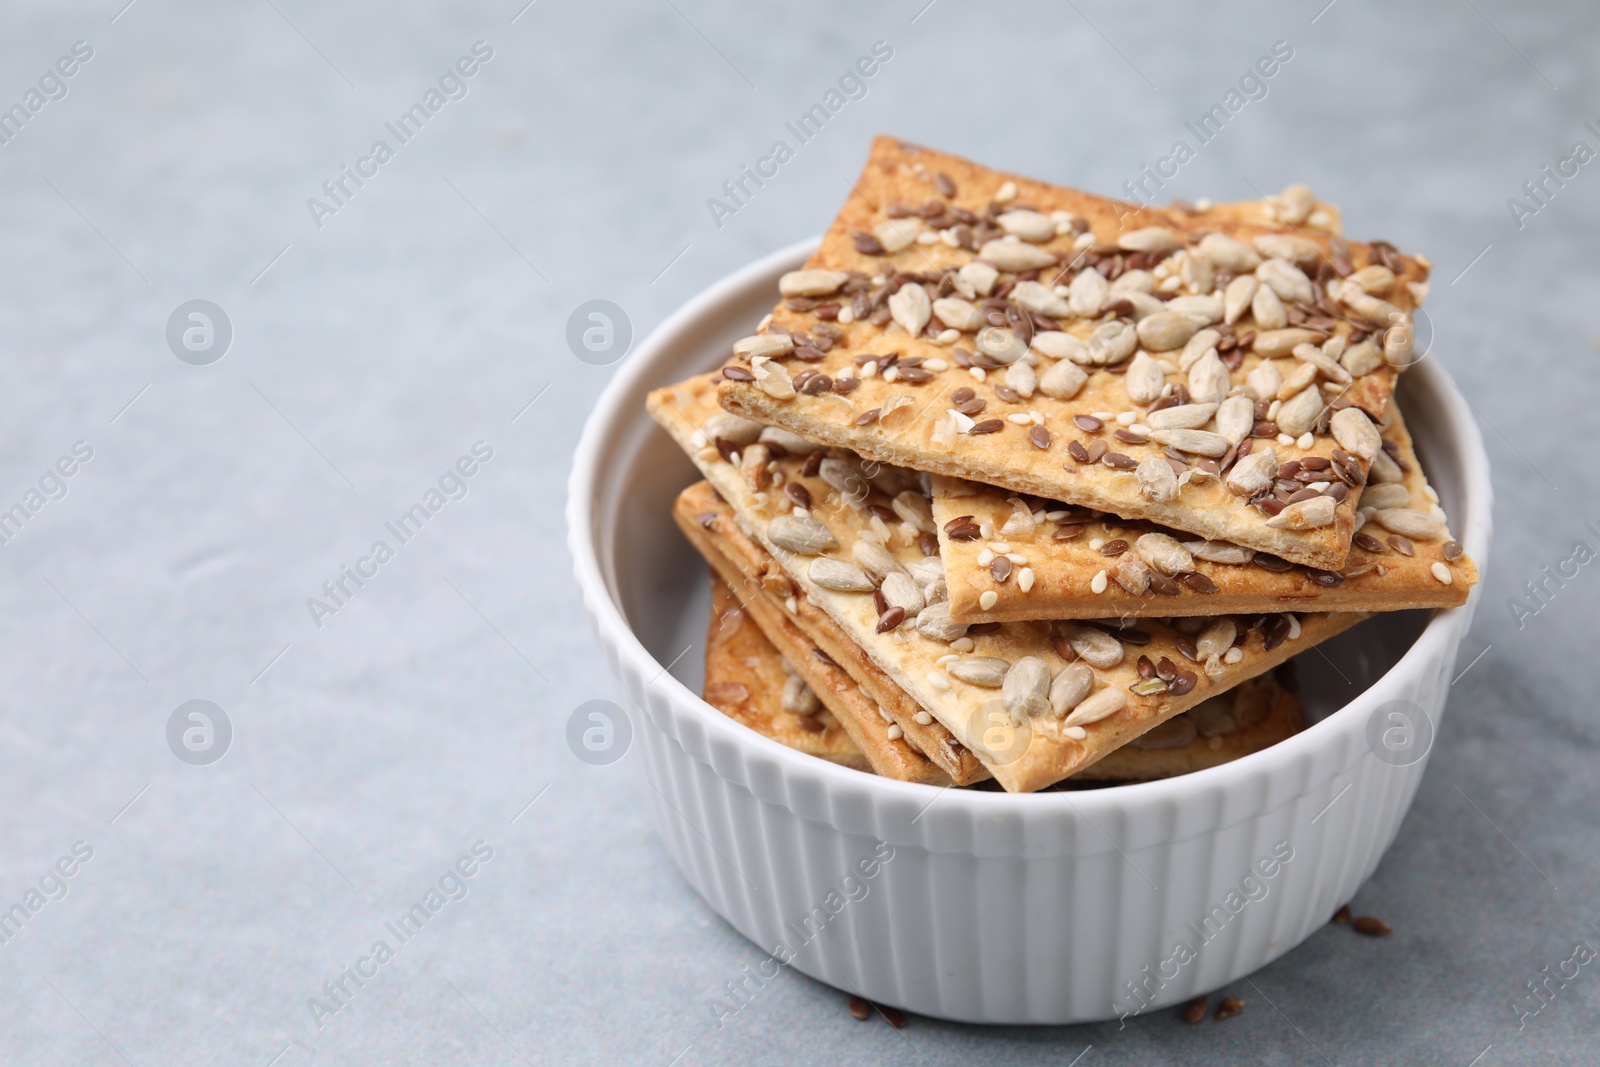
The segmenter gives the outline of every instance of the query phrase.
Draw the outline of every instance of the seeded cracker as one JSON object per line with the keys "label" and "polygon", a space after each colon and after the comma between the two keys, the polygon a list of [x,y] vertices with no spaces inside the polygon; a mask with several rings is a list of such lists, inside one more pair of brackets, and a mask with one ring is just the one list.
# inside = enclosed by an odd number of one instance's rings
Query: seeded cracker
{"label": "seeded cracker", "polygon": [[[818,694],[838,693],[862,698],[846,701],[842,723],[868,724],[865,751],[888,757],[872,756],[873,766],[890,766],[885,776],[940,784],[939,778],[917,778],[916,771],[931,768],[923,759],[905,756],[904,741],[893,742],[867,691],[883,697],[889,706],[923,711],[841,634],[836,625],[784,576],[773,557],[739,530],[730,509],[707,483],[701,481],[683,491],[674,505],[674,518],[697,549],[744,594],[748,618],[777,641],[769,655],[800,666],[817,665],[806,677]],[[1073,775],[1069,782],[1140,781],[1174,776],[1225,763],[1269,746],[1301,730],[1305,724],[1293,689],[1276,678],[1293,666],[1289,664],[1247,681],[1174,718]],[[815,654],[824,644],[807,647],[807,621],[832,635],[827,647],[828,661]],[[954,743],[948,732],[935,721],[924,729],[945,739],[932,752]],[[961,784],[989,775],[967,752],[966,757],[980,773]],[[786,617],[784,599],[796,599],[796,612]]]}
{"label": "seeded cracker", "polygon": [[[755,620],[791,662],[804,667],[817,693],[841,692],[840,685],[849,682],[860,698],[840,701],[839,715],[877,772],[886,777],[932,784],[969,784],[989,777],[989,771],[938,722],[918,723],[917,714],[923,710],[847,638],[827,614],[809,601],[771,556],[738,528],[731,511],[707,482],[699,482],[685,490],[674,504],[674,517],[689,540],[745,602]],[[900,727],[901,738],[887,737],[891,725]]]}
{"label": "seeded cracker", "polygon": [[[1196,211],[1144,208],[999,173],[951,156],[879,137],[850,198],[804,269],[781,280],[782,301],[756,334],[738,343],[719,392],[726,410],[886,463],[981,482],[1232,542],[1322,570],[1341,567],[1350,546],[1356,504],[1398,370],[1413,357],[1411,312],[1426,294],[1427,260],[1399,255],[1388,244],[1348,242],[1311,221],[1337,226],[1336,212],[1260,204]],[[1310,457],[1328,459],[1339,474],[1315,499],[1287,500],[1263,470]]]}
{"label": "seeded cracker", "polygon": [[[1168,616],[1294,610],[1378,611],[1451,607],[1464,603],[1478,576],[1475,565],[1452,539],[1435,494],[1424,476],[1397,405],[1390,404],[1390,425],[1382,431],[1386,455],[1369,472],[1349,558],[1336,571],[1309,568],[1227,542],[1209,541],[1138,520],[1125,520],[956,479],[933,478],[933,509],[954,619],[969,622],[1134,616]],[[1324,485],[1331,472],[1290,463],[1278,473],[1298,491]]]}
{"label": "seeded cracker", "polygon": [[[949,620],[931,521],[931,505],[915,472],[881,466],[865,470],[845,452],[809,451],[803,442],[732,421],[715,407],[712,375],[652,392],[646,404],[733,509],[739,525],[774,556],[807,599],[823,609],[880,669],[986,764],[1008,792],[1036,791],[1074,773],[1170,718],[1348,627],[1363,616],[1351,613],[1178,620],[1177,627],[1147,619],[1135,625],[1004,623],[973,629]],[[899,523],[892,529],[885,514],[920,533],[911,539]]]}
{"label": "seeded cracker", "polygon": [[706,654],[704,700],[734,720],[764,736],[804,753],[865,771],[870,764],[840,722],[801,676],[793,670],[742,607],[730,588],[719,579],[713,577],[711,615]]}

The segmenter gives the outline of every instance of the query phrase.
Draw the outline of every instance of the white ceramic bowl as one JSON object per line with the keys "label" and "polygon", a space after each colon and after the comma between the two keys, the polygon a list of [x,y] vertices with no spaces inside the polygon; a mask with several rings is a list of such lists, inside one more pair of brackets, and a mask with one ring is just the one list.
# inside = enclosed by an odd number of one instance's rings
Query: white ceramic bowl
{"label": "white ceramic bowl", "polygon": [[[1110,1018],[1178,1003],[1246,975],[1291,949],[1327,920],[1374,871],[1414,797],[1477,595],[1462,609],[1380,615],[1299,658],[1302,697],[1313,725],[1296,737],[1228,765],[1166,781],[1088,791],[1017,795],[906,784],[846,769],[781,746],[733,722],[699,699],[708,585],[705,568],[668,516],[674,494],[699,476],[644,410],[647,391],[717,365],[773,304],[778,276],[802,264],[815,240],[776,252],[716,284],[662,324],[623,365],[587,422],[570,481],[569,540],[585,602],[626,694],[648,798],[667,850],[710,906],[777,961],[754,969],[769,978],[784,962],[835,987],[925,1015],[987,1023],[1063,1023]],[[1489,551],[1491,492],[1486,455],[1468,408],[1436,360],[1424,360],[1403,378],[1402,397],[1418,450],[1467,551],[1482,565]]]}

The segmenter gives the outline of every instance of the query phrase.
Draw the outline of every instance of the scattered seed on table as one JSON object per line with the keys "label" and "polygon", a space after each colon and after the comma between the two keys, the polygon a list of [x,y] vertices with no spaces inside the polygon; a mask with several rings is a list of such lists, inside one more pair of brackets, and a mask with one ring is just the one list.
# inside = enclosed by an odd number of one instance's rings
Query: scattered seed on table
{"label": "scattered seed on table", "polygon": [[1220,999],[1214,1018],[1218,1020],[1222,1020],[1239,1015],[1245,1007],[1245,1002],[1237,997],[1230,996]]}
{"label": "scattered seed on table", "polygon": [[1370,916],[1361,916],[1354,919],[1352,928],[1357,932],[1370,937],[1384,937],[1392,933],[1392,927],[1384,921],[1376,917]]}
{"label": "scattered seed on table", "polygon": [[1331,922],[1340,924],[1349,923],[1352,918],[1352,913],[1348,904],[1340,907],[1332,917]]}
{"label": "scattered seed on table", "polygon": [[849,1011],[852,1017],[860,1021],[865,1021],[870,1017],[872,1008],[868,1001],[858,996],[852,995],[849,999]]}
{"label": "scattered seed on table", "polygon": [[1183,1017],[1185,1022],[1191,1024],[1197,1024],[1202,1021],[1206,1014],[1209,1006],[1209,998],[1205,995],[1201,995],[1189,1002],[1183,1010]]}

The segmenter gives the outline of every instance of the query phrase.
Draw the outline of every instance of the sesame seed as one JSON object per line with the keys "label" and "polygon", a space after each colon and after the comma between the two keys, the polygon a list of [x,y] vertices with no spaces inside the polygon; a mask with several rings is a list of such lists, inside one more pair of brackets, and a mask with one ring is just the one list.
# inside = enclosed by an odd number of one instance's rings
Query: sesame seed
{"label": "sesame seed", "polygon": [[1103,594],[1106,590],[1108,586],[1108,575],[1106,570],[1100,569],[1091,580],[1090,587],[1095,594]]}
{"label": "sesame seed", "polygon": [[923,711],[918,711],[914,717],[915,721],[920,725],[927,726],[932,724],[933,718],[930,713]]}
{"label": "sesame seed", "polygon": [[976,366],[968,368],[970,375],[976,380],[981,382],[986,379],[986,372],[984,368]]}
{"label": "sesame seed", "polygon": [[708,446],[709,442],[705,435],[702,431],[697,429],[693,432],[691,440],[694,445],[697,449],[702,449]]}
{"label": "sesame seed", "polygon": [[982,567],[987,567],[992,561],[994,557],[993,551],[988,548],[981,550],[977,558],[977,564]]}
{"label": "sesame seed", "polygon": [[972,638],[963,636],[952,642],[950,646],[953,650],[963,653],[969,653],[973,651],[975,647],[975,643]]}
{"label": "sesame seed", "polygon": [[1294,442],[1300,449],[1307,450],[1313,447],[1315,440],[1314,434],[1310,431],[1306,431]]}
{"label": "sesame seed", "polygon": [[1131,410],[1122,412],[1116,415],[1115,420],[1118,424],[1126,427],[1132,425],[1137,419],[1137,413]]}
{"label": "sesame seed", "polygon": [[874,377],[878,371],[878,362],[875,360],[870,360],[861,367],[859,373],[859,377],[865,379]]}
{"label": "sesame seed", "polygon": [[1072,726],[1066,728],[1063,732],[1067,738],[1080,741],[1087,737],[1087,731],[1081,726]]}
{"label": "sesame seed", "polygon": [[1103,548],[1106,542],[1104,538],[1091,538],[1088,542],[1088,547],[1094,551],[1098,551]]}
{"label": "sesame seed", "polygon": [[1028,561],[1026,557],[1020,553],[1008,552],[1005,556],[1014,564],[1020,566],[1027,565]]}
{"label": "sesame seed", "polygon": [[1291,613],[1287,615],[1289,626],[1288,638],[1292,640],[1297,639],[1301,636],[1301,626],[1298,617]]}
{"label": "sesame seed", "polygon": [[798,610],[796,597],[790,596],[785,600],[785,606],[790,614],[797,614]]}
{"label": "sesame seed", "polygon": [[890,740],[900,740],[903,736],[903,729],[897,724],[891,724],[887,731],[887,735]]}
{"label": "sesame seed", "polygon": [[1453,584],[1453,575],[1448,565],[1441,561],[1434,561],[1430,568],[1431,572],[1436,579],[1442,583],[1448,585]]}
{"label": "sesame seed", "polygon": [[1295,445],[1296,439],[1288,434],[1280,432],[1277,436],[1277,443],[1282,446],[1286,447]]}
{"label": "sesame seed", "polygon": [[949,653],[941,656],[936,659],[936,665],[942,668],[948,666],[949,663],[958,661],[961,657],[954,653]]}
{"label": "sesame seed", "polygon": [[848,325],[854,321],[854,310],[849,304],[841,307],[837,317],[838,323]]}
{"label": "sesame seed", "polygon": [[923,364],[924,369],[935,372],[941,372],[949,368],[950,364],[942,358],[934,357],[925,360]]}
{"label": "sesame seed", "polygon": [[947,679],[940,671],[929,671],[926,676],[927,683],[936,690],[947,691],[952,687]]}
{"label": "sesame seed", "polygon": [[1237,647],[1232,647],[1225,652],[1223,658],[1224,662],[1230,665],[1234,665],[1242,661],[1243,657],[1243,650]]}
{"label": "sesame seed", "polygon": [[1025,593],[1031,591],[1035,582],[1035,575],[1031,568],[1024,566],[1020,571],[1017,578],[1018,588]]}
{"label": "sesame seed", "polygon": [[[1116,413],[1107,411],[1092,412],[1092,416],[1102,422],[1113,421],[1117,418]],[[1091,427],[1082,427],[1087,430]]]}
{"label": "sesame seed", "polygon": [[1004,182],[996,193],[994,198],[997,203],[1005,203],[1015,199],[1018,191],[1015,182],[1009,180]]}
{"label": "sesame seed", "polygon": [[979,602],[980,608],[986,611],[994,607],[998,600],[998,594],[993,590],[986,590],[980,595]]}
{"label": "sesame seed", "polygon": [[1007,416],[1007,420],[1014,424],[1026,426],[1032,425],[1032,420],[1028,413],[1013,413]]}
{"label": "sesame seed", "polygon": [[951,328],[947,328],[939,333],[935,339],[936,343],[942,345],[949,345],[959,340],[961,335],[958,330]]}
{"label": "sesame seed", "polygon": [[1001,541],[991,541],[988,545],[989,549],[996,553],[1001,554],[1009,553],[1011,550],[1011,544]]}
{"label": "sesame seed", "polygon": [[893,721],[892,717],[880,704],[877,708],[878,713],[885,723],[892,723]]}

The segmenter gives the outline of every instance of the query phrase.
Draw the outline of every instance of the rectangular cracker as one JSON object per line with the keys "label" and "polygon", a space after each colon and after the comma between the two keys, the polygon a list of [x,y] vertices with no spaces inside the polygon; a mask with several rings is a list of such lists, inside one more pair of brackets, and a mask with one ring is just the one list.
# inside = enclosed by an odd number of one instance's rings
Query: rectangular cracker
{"label": "rectangular cracker", "polygon": [[817,700],[828,694],[815,713],[802,716],[783,707],[785,687],[796,673],[721,578],[713,574],[711,608],[705,658],[704,700],[730,718],[772,740],[806,754],[861,770],[872,768],[834,708],[839,701],[837,693],[811,686]]}
{"label": "rectangular cracker", "polygon": [[[800,591],[773,558],[738,527],[730,510],[707,482],[689,486],[675,501],[673,515],[686,537],[750,608],[758,623],[821,697],[848,684],[861,703],[849,700],[839,716],[880,774],[902,780],[967,785],[990,777],[989,771],[936,720],[925,724],[916,720],[921,708],[838,629],[830,617]],[[879,708],[901,727],[902,739],[890,739]]]}
{"label": "rectangular cracker", "polygon": [[[748,610],[741,612],[738,595],[717,572],[712,605],[712,644],[708,647],[707,700],[737,718],[724,701],[745,701],[752,682],[772,687],[791,672],[799,672],[825,706],[846,705],[838,722],[868,726],[867,751],[883,751],[871,764],[872,770],[889,763],[892,777],[944,785],[943,777],[924,760],[903,756],[904,741],[894,744],[886,735],[874,701],[863,693],[853,673],[863,667],[877,671],[858,650],[841,663],[819,657],[796,622],[787,617],[779,593],[768,584],[748,582],[749,572],[737,569]],[[1291,687],[1279,681],[1279,675],[1292,675],[1293,663],[1286,663],[1204,702],[1074,774],[1068,782],[1142,781],[1170,777],[1219,765],[1268,747],[1305,728],[1298,701]],[[674,515],[697,548],[726,569],[732,556],[759,555],[776,571],[776,562],[738,530],[731,510],[704,481],[687,488],[675,504]],[[745,725],[805,752],[826,740],[815,732],[801,731],[795,744],[797,716],[772,714]],[[721,626],[759,632],[737,648],[736,664],[715,672],[711,665],[720,618]],[[831,740],[867,769],[868,762],[848,735]],[[714,691],[713,678],[740,686],[732,693]],[[910,701],[886,676],[880,684],[894,690],[896,703]],[[893,762],[897,757],[911,766],[895,774]],[[819,610],[813,606],[795,612],[794,620]],[[919,763],[921,769],[934,771],[925,778],[916,776]],[[778,728],[769,732],[765,724],[776,719]],[[931,728],[949,735],[936,721]]]}
{"label": "rectangular cracker", "polygon": [[[821,522],[834,545],[825,553],[838,564],[853,559],[857,542],[870,542],[895,556],[897,569],[938,572],[936,550],[907,523],[891,528],[873,508],[890,512],[881,485],[897,490],[896,502],[911,512],[916,472],[878,468],[869,492],[857,467],[846,495],[836,497],[821,471],[841,476],[842,455],[782,455],[754,441],[727,458],[706,441],[705,426],[717,417],[712,375],[652,392],[647,403],[651,413],[686,451],[733,511],[739,526],[773,555],[800,591],[824,610],[880,669],[986,764],[1005,790],[1035,791],[1075,773],[1153,727],[1359,621],[1354,613],[1282,614],[1254,620],[1224,616],[1214,620],[1143,621],[1137,626],[1024,623],[991,624],[976,634],[935,639],[918,628],[938,620],[941,578],[926,582],[918,591],[934,608],[894,625],[894,610],[882,614],[876,602],[882,591],[842,592],[821,586],[809,576],[816,556],[800,555],[778,542],[795,542],[782,528]],[[1010,716],[999,700],[1001,692],[957,677],[973,670],[1031,658],[1054,678],[1072,658],[1098,659],[1096,645],[1111,654],[1088,672],[1095,702],[1121,699],[1122,707],[1106,717],[1074,726],[1054,714]],[[812,506],[801,518],[788,503],[791,485],[802,486]],[[1161,667],[1167,682],[1142,677],[1147,668]],[[1210,657],[1197,657],[1197,645],[1217,643]],[[1195,636],[1180,628],[1191,624],[1212,634]],[[819,460],[818,476],[805,474],[806,465]],[[931,526],[931,504],[920,494],[927,521]],[[1237,649],[1220,635],[1231,627]],[[896,577],[897,598],[908,586]]]}
{"label": "rectangular cracker", "polygon": [[[1236,543],[1311,567],[1336,570],[1345,560],[1353,534],[1354,493],[1332,505],[1305,505],[1273,519],[1283,502],[1272,497],[1254,506],[1207,469],[1227,466],[1243,452],[1273,450],[1278,463],[1349,452],[1350,482],[1359,485],[1371,457],[1358,451],[1371,441],[1344,407],[1382,419],[1398,370],[1367,345],[1334,350],[1397,315],[1405,330],[1426,288],[1427,260],[1399,255],[1389,245],[1346,242],[1332,231],[1338,218],[1324,206],[1294,225],[1268,218],[1266,205],[1236,205],[1204,211],[1139,207],[990,170],[952,156],[878,137],[854,190],[803,271],[784,276],[790,296],[736,350],[719,393],[726,410],[883,463],[975,481]],[[1303,361],[1291,353],[1294,339],[1319,342],[1362,372],[1330,392],[1312,391],[1280,414],[1298,433],[1297,409],[1317,417],[1316,426],[1290,441],[1246,436],[1229,449],[1213,419],[1162,445],[1141,432],[1157,399],[1129,395],[1133,378],[1182,400],[1179,390],[1266,390],[1255,369],[1269,363],[1284,386]],[[1258,331],[1250,309],[1207,355],[1196,349],[1193,364],[1165,346],[1216,286],[1218,253],[1193,253],[1207,233],[1295,256],[1306,270],[1297,282],[1278,267],[1242,273],[1271,275],[1277,288],[1318,297],[1305,324]],[[1059,313],[1054,289],[1088,271],[1117,275],[1138,252],[1117,250],[1149,240],[1154,228],[1196,268],[1175,276],[1189,305],[1176,314],[1142,295],[1092,317]],[[982,353],[983,307],[971,299],[966,309],[934,300],[980,290],[957,272],[979,256],[1002,264],[998,287],[1022,280],[1040,288],[1009,289],[989,310],[1021,317],[1044,339],[1011,348],[1012,365]],[[1076,391],[1044,390],[1061,353],[1088,360],[1084,342],[1096,331],[1134,331],[1127,315],[1149,316],[1135,344],[1156,354],[1116,365],[1084,367],[1088,378]],[[1059,212],[1061,234],[1039,242],[977,243],[1000,228],[986,218],[993,207],[1013,229]],[[915,240],[891,255],[866,254],[857,247],[911,231],[970,235],[978,250]],[[1170,454],[1196,471],[1173,491],[1135,475],[1136,464]],[[961,210],[980,220],[975,227],[934,230],[917,218],[890,219],[907,205],[926,205],[945,221]],[[1234,406],[1229,434],[1270,432],[1252,411],[1241,425]],[[1329,284],[1362,305],[1366,319],[1326,296]],[[1030,253],[1050,262],[1034,276],[1016,258]],[[1339,279],[1354,269],[1384,297]],[[1149,283],[1166,270],[1178,259],[1151,264]],[[1327,429],[1334,414],[1344,429],[1337,440]],[[940,190],[941,174],[952,182],[954,196]],[[1029,298],[1034,310],[1023,310],[1011,297]],[[971,417],[954,409],[983,402]],[[1071,226],[1087,227],[1082,248]],[[953,307],[949,326],[936,315]],[[1020,204],[1035,213],[1014,217]]]}
{"label": "rectangular cracker", "polygon": [[[994,487],[940,476],[933,479],[933,507],[953,618],[969,622],[1139,616],[1176,616],[1308,610],[1369,611],[1451,607],[1464,603],[1479,574],[1474,564],[1453,540],[1422,470],[1397,404],[1391,404],[1383,437],[1390,459],[1375,466],[1363,498],[1420,513],[1374,520],[1378,509],[1363,509],[1361,531],[1343,565],[1336,571],[1313,569],[1221,542],[1208,543],[1141,520],[1125,520],[1034,498],[1025,499]],[[1173,578],[1157,566],[1173,547],[1166,538],[1140,543],[1141,536],[1161,533],[1200,552],[1222,557],[1233,551],[1235,562],[1190,557]],[[1408,537],[1382,527],[1385,521],[1408,530],[1433,521],[1438,529]],[[986,609],[984,595],[993,592],[994,600]]]}
{"label": "rectangular cracker", "polygon": [[[844,726],[867,726],[867,752],[881,752],[871,766],[889,765],[888,778],[944,784],[937,771],[925,778],[917,776],[918,764],[930,768],[917,752],[904,756],[904,742],[889,741],[875,703],[853,673],[877,674],[876,692],[891,691],[890,702],[919,708],[855,646],[790,582],[775,584],[778,562],[739,529],[730,507],[707,482],[696,482],[678,496],[673,515],[692,544],[711,561],[715,574],[711,637],[717,637],[718,617],[727,625],[754,625],[761,637],[738,650],[747,659],[767,654],[788,664],[770,669],[770,686],[796,668],[827,708],[842,696],[845,713],[835,716]],[[1085,767],[1067,782],[1147,781],[1209,768],[1269,747],[1305,728],[1298,697],[1277,676],[1294,673],[1291,661],[1215,696]],[[818,656],[799,620],[820,615],[840,643],[840,658]],[[746,698],[746,693],[714,694],[707,650],[707,701],[731,713],[715,696]],[[745,725],[788,745],[794,726],[783,737],[747,720]],[[782,599],[798,598],[794,615],[787,614]],[[969,785],[990,777],[987,770],[958,784]],[[733,566],[733,558],[754,561],[755,566]],[[930,729],[951,736],[936,720]],[[799,735],[816,746],[816,733]],[[851,753],[862,752],[846,737]],[[740,614],[739,592],[744,596],[744,613]],[[806,744],[789,745],[806,751]]]}

